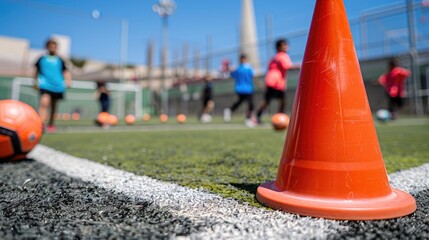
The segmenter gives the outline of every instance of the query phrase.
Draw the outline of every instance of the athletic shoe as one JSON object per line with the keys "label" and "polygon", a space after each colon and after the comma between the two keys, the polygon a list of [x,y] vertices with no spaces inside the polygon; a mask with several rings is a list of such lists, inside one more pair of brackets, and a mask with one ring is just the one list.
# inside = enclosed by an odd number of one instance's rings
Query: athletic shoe
{"label": "athletic shoe", "polygon": [[206,114],[202,114],[201,118],[201,122],[204,123],[208,123],[212,121],[212,117],[208,114],[204,113]]}
{"label": "athletic shoe", "polygon": [[226,107],[223,111],[223,118],[225,122],[230,122],[231,120],[231,109],[227,108]]}
{"label": "athletic shoe", "polygon": [[251,119],[246,119],[245,121],[245,125],[249,128],[254,128],[256,126],[255,122]]}
{"label": "athletic shoe", "polygon": [[56,129],[55,125],[48,125],[46,129],[46,132],[51,133],[55,133],[57,131],[57,127]]}

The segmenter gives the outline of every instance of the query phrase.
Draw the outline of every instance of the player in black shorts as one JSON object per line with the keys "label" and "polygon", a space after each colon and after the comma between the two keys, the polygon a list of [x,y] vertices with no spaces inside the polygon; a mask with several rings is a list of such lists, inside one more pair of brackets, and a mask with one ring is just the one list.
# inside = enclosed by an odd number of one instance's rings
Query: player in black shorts
{"label": "player in black shorts", "polygon": [[54,116],[56,112],[58,100],[63,99],[66,87],[71,87],[71,76],[63,59],[62,59],[56,54],[57,50],[57,42],[50,38],[46,43],[47,54],[40,57],[35,65],[36,69],[34,77],[34,83],[33,87],[40,92],[39,115],[44,124],[48,119],[48,125],[46,129],[49,132],[55,132],[56,128],[54,124]]}
{"label": "player in black shorts", "polygon": [[211,122],[212,118],[210,114],[212,111],[214,107],[213,94],[213,84],[211,79],[210,76],[206,76],[204,80],[205,84],[203,90],[203,98],[202,96],[203,103],[203,107],[201,116],[200,120],[204,123]]}
{"label": "player in black shorts", "polygon": [[277,112],[284,113],[286,104],[286,99],[285,101],[286,93],[285,95],[287,81],[286,77],[287,75],[287,71],[293,67],[293,65],[289,55],[287,54],[288,48],[288,43],[286,39],[279,39],[276,43],[275,47],[277,52],[275,56],[271,59],[268,65],[268,70],[265,79],[266,90],[264,98],[261,102],[257,111],[257,122],[261,124],[261,117],[263,112],[269,104],[272,99],[279,99],[279,108]]}

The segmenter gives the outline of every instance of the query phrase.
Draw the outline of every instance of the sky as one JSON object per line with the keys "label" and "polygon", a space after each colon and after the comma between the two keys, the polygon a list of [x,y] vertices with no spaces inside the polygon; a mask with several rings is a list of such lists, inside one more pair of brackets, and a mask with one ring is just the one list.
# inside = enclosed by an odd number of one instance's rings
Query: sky
{"label": "sky", "polygon": [[[161,18],[152,11],[152,6],[159,0],[8,0],[0,0],[0,35],[28,39],[32,48],[43,48],[44,43],[51,34],[69,35],[72,40],[71,54],[75,57],[97,59],[117,64],[120,58],[120,45],[121,21],[126,20],[129,24],[127,63],[135,64],[145,64],[147,60],[146,52],[149,41],[154,41],[156,48],[160,47],[162,38],[161,27]],[[174,14],[169,17],[169,48],[180,52],[185,43],[189,44],[191,53],[196,48],[202,54],[206,49],[206,40],[209,35],[212,40],[212,49],[217,50],[231,48],[237,46],[241,4],[241,0],[175,0],[176,6]],[[262,39],[266,37],[266,16],[272,17],[272,29],[274,36],[280,35],[309,27],[316,0],[302,0],[298,1],[284,0],[254,0],[254,5],[258,37]],[[345,5],[349,18],[357,18],[364,11],[399,2],[395,0],[344,0]],[[100,19],[91,18],[91,14],[95,9],[101,13]],[[407,0],[399,0],[400,3]]]}

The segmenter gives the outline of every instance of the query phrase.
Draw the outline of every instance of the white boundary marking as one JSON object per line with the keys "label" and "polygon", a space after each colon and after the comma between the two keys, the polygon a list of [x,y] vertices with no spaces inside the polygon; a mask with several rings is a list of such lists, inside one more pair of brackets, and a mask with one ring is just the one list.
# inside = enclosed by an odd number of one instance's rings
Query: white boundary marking
{"label": "white boundary marking", "polygon": [[[55,170],[74,178],[89,182],[103,188],[124,194],[128,196],[150,201],[175,215],[188,217],[197,223],[201,222],[212,227],[197,233],[193,233],[189,238],[196,239],[306,239],[312,238],[323,239],[330,233],[335,233],[341,228],[347,228],[340,225],[338,221],[303,217],[283,212],[263,209],[241,204],[232,199],[225,199],[217,195],[160,181],[144,176],[140,176],[91,161],[66,154],[39,144],[28,156],[31,157]],[[416,192],[429,188],[429,163],[418,167],[389,175],[392,187],[396,187],[409,192]]]}

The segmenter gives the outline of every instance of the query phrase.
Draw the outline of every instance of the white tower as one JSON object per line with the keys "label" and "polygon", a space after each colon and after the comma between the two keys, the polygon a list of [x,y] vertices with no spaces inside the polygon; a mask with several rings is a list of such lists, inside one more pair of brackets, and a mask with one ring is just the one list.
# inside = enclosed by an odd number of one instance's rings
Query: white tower
{"label": "white tower", "polygon": [[249,62],[254,68],[256,74],[258,74],[260,69],[258,49],[257,35],[257,31],[256,29],[254,13],[253,0],[242,0],[242,13],[240,35],[240,52],[246,54]]}

